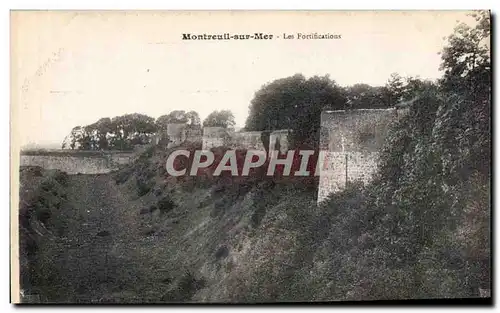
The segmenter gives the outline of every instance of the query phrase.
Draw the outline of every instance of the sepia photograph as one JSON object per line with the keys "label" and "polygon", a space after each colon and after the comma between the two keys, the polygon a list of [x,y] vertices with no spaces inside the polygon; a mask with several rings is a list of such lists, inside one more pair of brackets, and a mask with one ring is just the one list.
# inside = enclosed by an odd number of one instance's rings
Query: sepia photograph
{"label": "sepia photograph", "polygon": [[220,304],[327,303],[331,304],[472,302],[492,305],[491,207],[492,154],[491,11],[188,11],[10,10],[10,148],[11,200],[10,216],[11,304]]}

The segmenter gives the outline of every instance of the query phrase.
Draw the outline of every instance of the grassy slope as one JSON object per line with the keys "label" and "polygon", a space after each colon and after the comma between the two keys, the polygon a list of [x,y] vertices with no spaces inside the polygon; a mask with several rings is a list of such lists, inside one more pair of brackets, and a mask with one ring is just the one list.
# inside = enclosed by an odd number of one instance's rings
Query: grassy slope
{"label": "grassy slope", "polygon": [[[30,292],[40,294],[49,301],[63,302],[94,301],[114,302],[173,301],[232,301],[273,300],[284,296],[280,281],[260,281],[272,271],[272,276],[281,279],[282,273],[299,266],[303,259],[296,256],[302,245],[298,244],[301,234],[292,230],[295,222],[305,222],[304,217],[314,202],[314,192],[299,191],[295,188],[280,186],[268,191],[264,186],[227,186],[224,190],[188,184],[174,184],[165,180],[157,170],[164,160],[165,151],[157,151],[123,171],[135,171],[118,186],[110,175],[70,175],[66,185],[57,187],[64,190],[66,200],[46,223],[47,234],[37,237],[38,247],[33,267],[39,276]],[[150,207],[167,195],[177,205],[169,211],[148,212]],[[138,187],[137,179],[144,181],[144,173],[152,171],[147,183],[153,187],[145,193]],[[40,180],[52,180],[51,176],[44,171]],[[110,236],[101,238],[97,233],[109,230]],[[52,224],[56,220],[66,221],[64,227]],[[36,217],[31,217],[31,225],[41,224]],[[21,178],[33,185],[33,177]],[[29,202],[31,197],[20,195]],[[36,185],[33,192],[37,193]]]}
{"label": "grassy slope", "polygon": [[[190,301],[261,301],[284,300],[305,300],[290,292],[289,283],[300,282],[295,275],[307,259],[309,244],[303,231],[312,224],[315,213],[315,192],[291,186],[277,186],[271,189],[264,183],[251,186],[235,185],[220,187],[196,187],[189,183],[177,184],[165,180],[158,173],[150,179],[155,181],[155,185],[150,192],[139,198],[137,194],[137,178],[147,172],[144,167],[157,169],[163,165],[165,153],[158,150],[151,158],[134,165],[137,170],[119,187],[128,195],[133,206],[147,208],[163,197],[169,196],[178,206],[164,215],[157,211],[140,215],[140,210],[126,212],[130,220],[137,220],[138,237],[145,238],[132,250],[136,257],[148,260],[148,282],[158,280],[159,273],[166,273],[166,279],[173,282],[166,289],[157,281],[146,287],[162,296],[165,301],[176,299],[176,291],[187,270],[200,282]],[[153,235],[145,236],[153,231]]]}
{"label": "grassy slope", "polygon": [[[380,213],[359,204],[365,203],[364,194],[355,188],[336,195],[324,206],[316,207],[316,191],[295,186],[263,182],[246,185],[211,183],[196,181],[175,182],[164,177],[163,167],[168,151],[149,149],[134,163],[111,175],[72,175],[63,188],[67,195],[63,210],[59,211],[58,220],[67,221],[63,234],[53,234],[41,240],[35,270],[44,273],[39,290],[51,301],[114,302],[175,302],[198,301],[215,302],[323,301],[427,297],[468,296],[462,290],[453,271],[436,264],[415,266],[395,259],[391,255],[399,255],[384,238],[372,239],[375,230],[385,225],[376,219]],[[417,294],[413,285],[417,280],[424,281],[425,290],[420,287]],[[96,236],[101,231],[109,231],[109,237]],[[32,184],[37,178],[23,177]],[[421,257],[425,261],[434,262],[431,258]]]}

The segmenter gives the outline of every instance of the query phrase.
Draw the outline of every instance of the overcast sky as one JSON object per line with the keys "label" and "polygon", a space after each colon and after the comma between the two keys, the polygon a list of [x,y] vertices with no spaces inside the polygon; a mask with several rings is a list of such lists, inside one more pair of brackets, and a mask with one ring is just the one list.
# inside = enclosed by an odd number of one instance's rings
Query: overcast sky
{"label": "overcast sky", "polygon": [[[464,12],[374,12],[335,12],[298,13],[294,12],[239,12],[161,13],[85,12],[32,12],[12,13],[12,82],[13,110],[21,124],[17,131],[20,145],[60,143],[74,126],[92,123],[102,117],[110,117],[135,112],[157,117],[176,109],[197,111],[203,120],[212,110],[229,109],[235,114],[237,126],[243,126],[248,113],[248,106],[254,94],[262,85],[275,79],[301,73],[307,77],[326,74],[343,86],[359,83],[382,86],[392,72],[436,80],[441,74],[438,70],[440,59],[438,53],[444,45],[444,37],[452,33],[457,20],[467,20]],[[263,33],[275,35],[273,40],[221,41],[182,41],[182,33],[227,33],[243,34]],[[312,33],[340,34],[343,38],[336,40],[283,40],[283,34]]]}

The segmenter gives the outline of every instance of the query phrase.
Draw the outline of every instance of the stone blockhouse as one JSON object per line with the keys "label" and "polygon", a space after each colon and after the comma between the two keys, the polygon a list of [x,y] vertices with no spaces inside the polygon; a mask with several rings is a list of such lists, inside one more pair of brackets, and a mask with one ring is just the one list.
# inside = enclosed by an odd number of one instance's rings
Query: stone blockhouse
{"label": "stone blockhouse", "polygon": [[201,126],[197,125],[195,126],[187,126],[186,131],[186,140],[187,142],[196,143],[201,143],[202,141],[202,137],[203,131]]}
{"label": "stone blockhouse", "polygon": [[[285,152],[289,150],[288,134],[288,130],[280,130],[271,132],[267,131],[257,131],[237,132],[219,127],[203,127],[202,149],[207,150],[216,147],[223,146],[234,149],[260,150],[264,151],[269,149],[274,150],[277,146],[280,151]],[[267,136],[269,140],[265,140]]]}
{"label": "stone blockhouse", "polygon": [[168,148],[178,146],[184,142],[186,141],[187,130],[187,124],[183,123],[170,123],[168,124],[167,125],[167,134],[169,142],[168,142],[167,146]]}
{"label": "stone blockhouse", "polygon": [[357,181],[365,183],[369,182],[377,170],[379,154],[384,144],[390,124],[405,112],[391,108],[389,109],[371,109],[328,111],[322,112],[321,117],[320,150],[323,155],[318,192],[318,202],[325,200],[331,193],[341,190],[346,187],[347,183]]}
{"label": "stone blockhouse", "polygon": [[231,141],[229,146],[233,149],[244,148],[250,150],[265,150],[265,146],[262,139],[262,132],[258,131],[251,131],[249,132],[240,132],[230,133]]}
{"label": "stone blockhouse", "polygon": [[286,153],[289,149],[289,137],[290,131],[288,130],[276,130],[278,131],[274,131],[270,134],[269,143],[270,151],[273,150],[277,150],[281,152],[282,153]]}
{"label": "stone blockhouse", "polygon": [[232,135],[231,131],[222,127],[204,127],[202,137],[202,150],[209,150],[213,148],[223,146],[227,146],[231,145],[232,139]]}

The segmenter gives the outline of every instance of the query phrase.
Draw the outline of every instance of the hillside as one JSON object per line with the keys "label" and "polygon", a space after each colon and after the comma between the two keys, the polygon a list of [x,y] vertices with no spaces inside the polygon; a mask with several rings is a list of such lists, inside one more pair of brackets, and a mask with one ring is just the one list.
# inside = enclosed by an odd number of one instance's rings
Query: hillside
{"label": "hillside", "polygon": [[[54,206],[43,235],[34,234],[38,243],[34,265],[37,274],[31,294],[40,292],[48,302],[101,301],[110,302],[179,301],[255,301],[288,300],[280,280],[287,279],[291,269],[300,268],[309,245],[299,242],[306,239],[297,224],[312,223],[315,191],[300,190],[292,186],[278,186],[270,190],[263,183],[254,185],[198,187],[187,184],[171,184],[156,172],[165,151],[151,151],[153,155],[141,158],[136,164],[115,174],[115,179],[122,179],[118,185],[111,175],[69,175],[65,186],[56,185],[64,191],[66,199],[59,209]],[[143,186],[137,184],[148,172],[153,173],[147,183],[155,186],[140,198]],[[54,180],[54,173],[41,171],[43,176],[36,178],[43,182]],[[48,222],[56,217],[64,221],[65,227]],[[31,219],[29,227],[36,228],[40,223],[36,217]],[[266,281],[270,271],[277,273],[272,281]],[[23,180],[35,183],[32,177],[22,176]],[[128,179],[123,178],[124,173],[133,171]],[[279,285],[282,290],[268,291]],[[109,236],[98,236],[103,232],[109,232]]]}
{"label": "hillside", "polygon": [[[479,288],[488,288],[489,266],[483,262],[490,252],[477,250],[477,239],[484,238],[482,234],[461,228],[440,235],[421,246],[411,243],[415,238],[412,232],[399,233],[394,226],[405,227],[405,218],[389,207],[384,209],[374,201],[377,183],[363,188],[355,185],[340,193],[334,194],[324,205],[316,206],[316,186],[290,182],[209,180],[198,178],[176,180],[165,176],[164,163],[169,152],[158,146],[149,149],[133,163],[112,174],[92,175],[66,175],[62,172],[28,168],[21,169],[22,199],[28,199],[21,210],[33,212],[24,222],[23,237],[34,248],[23,263],[32,267],[31,277],[23,279],[27,293],[40,295],[43,302],[95,302],[99,303],[170,302],[249,302],[371,300],[420,298],[477,297]],[[467,220],[457,216],[454,224],[467,226]],[[471,256],[464,255],[467,247],[475,249]]]}

